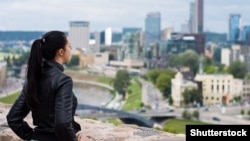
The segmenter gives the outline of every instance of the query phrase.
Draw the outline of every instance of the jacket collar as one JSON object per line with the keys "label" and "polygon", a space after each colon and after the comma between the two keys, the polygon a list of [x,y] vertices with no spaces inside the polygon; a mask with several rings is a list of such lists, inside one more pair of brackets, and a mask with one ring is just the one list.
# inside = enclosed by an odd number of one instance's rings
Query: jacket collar
{"label": "jacket collar", "polygon": [[63,65],[62,65],[59,63],[55,61],[50,60],[48,61],[44,61],[44,65],[46,66],[55,67],[62,71],[64,71],[64,69]]}

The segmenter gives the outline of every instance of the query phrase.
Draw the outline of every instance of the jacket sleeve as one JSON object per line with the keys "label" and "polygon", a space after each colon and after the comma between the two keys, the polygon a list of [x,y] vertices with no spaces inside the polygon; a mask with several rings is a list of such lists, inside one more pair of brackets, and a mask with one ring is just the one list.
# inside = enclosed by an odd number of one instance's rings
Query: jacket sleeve
{"label": "jacket sleeve", "polygon": [[16,135],[17,135],[24,140],[29,140],[32,138],[33,130],[28,124],[28,123],[24,121],[24,119],[28,114],[30,111],[27,106],[25,102],[24,89],[24,87],[21,93],[12,106],[9,111],[6,117],[7,118],[7,122],[9,126]]}
{"label": "jacket sleeve", "polygon": [[72,123],[73,119],[72,115],[73,99],[72,89],[73,87],[73,83],[71,78],[67,76],[64,76],[63,78],[58,81],[58,84],[55,96],[55,133],[57,137],[60,141],[77,141],[76,135],[74,131],[74,128]]}

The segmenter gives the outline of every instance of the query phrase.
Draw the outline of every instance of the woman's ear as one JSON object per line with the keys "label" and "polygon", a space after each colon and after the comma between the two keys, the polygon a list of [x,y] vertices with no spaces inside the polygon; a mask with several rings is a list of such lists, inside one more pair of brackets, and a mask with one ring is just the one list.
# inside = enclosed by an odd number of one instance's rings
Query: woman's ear
{"label": "woman's ear", "polygon": [[59,49],[58,51],[58,55],[61,56],[65,55],[64,54],[64,50],[63,49]]}

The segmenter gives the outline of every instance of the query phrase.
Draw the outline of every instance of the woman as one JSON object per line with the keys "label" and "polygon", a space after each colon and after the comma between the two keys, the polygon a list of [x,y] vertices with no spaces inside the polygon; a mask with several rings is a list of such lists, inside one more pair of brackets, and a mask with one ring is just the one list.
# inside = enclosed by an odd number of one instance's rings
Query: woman
{"label": "woman", "polygon": [[[17,135],[24,140],[54,141],[77,141],[76,133],[81,130],[80,125],[74,121],[74,116],[77,105],[77,99],[72,91],[73,85],[72,78],[63,73],[63,64],[70,61],[71,57],[71,49],[69,40],[63,32],[57,31],[50,31],[44,35],[39,39],[35,40],[32,45],[28,63],[26,80],[21,93],[11,108],[6,118],[9,126],[15,133]],[[31,110],[33,122],[35,128],[33,129],[23,120]]]}

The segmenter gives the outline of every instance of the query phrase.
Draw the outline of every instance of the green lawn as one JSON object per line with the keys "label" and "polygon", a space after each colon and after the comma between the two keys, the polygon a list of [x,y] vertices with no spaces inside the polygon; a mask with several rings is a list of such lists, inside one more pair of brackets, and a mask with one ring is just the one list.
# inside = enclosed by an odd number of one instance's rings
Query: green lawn
{"label": "green lawn", "polygon": [[178,134],[185,134],[186,130],[186,125],[206,125],[209,123],[199,122],[201,121],[196,121],[181,119],[169,119],[164,125],[162,130],[164,131],[173,133]]}
{"label": "green lawn", "polygon": [[16,100],[20,93],[20,91],[19,91],[17,92],[16,92],[7,96],[0,98],[0,102],[8,104],[13,104],[15,100]]}
{"label": "green lawn", "polygon": [[111,85],[114,79],[114,78],[104,76],[100,76],[97,80],[97,82],[103,83],[106,84]]}
{"label": "green lawn", "polygon": [[131,81],[133,82],[129,85],[128,89],[126,102],[122,109],[126,111],[134,110],[142,108],[141,107],[141,97],[142,91],[141,91],[142,89],[140,83],[137,82],[139,81]]}

